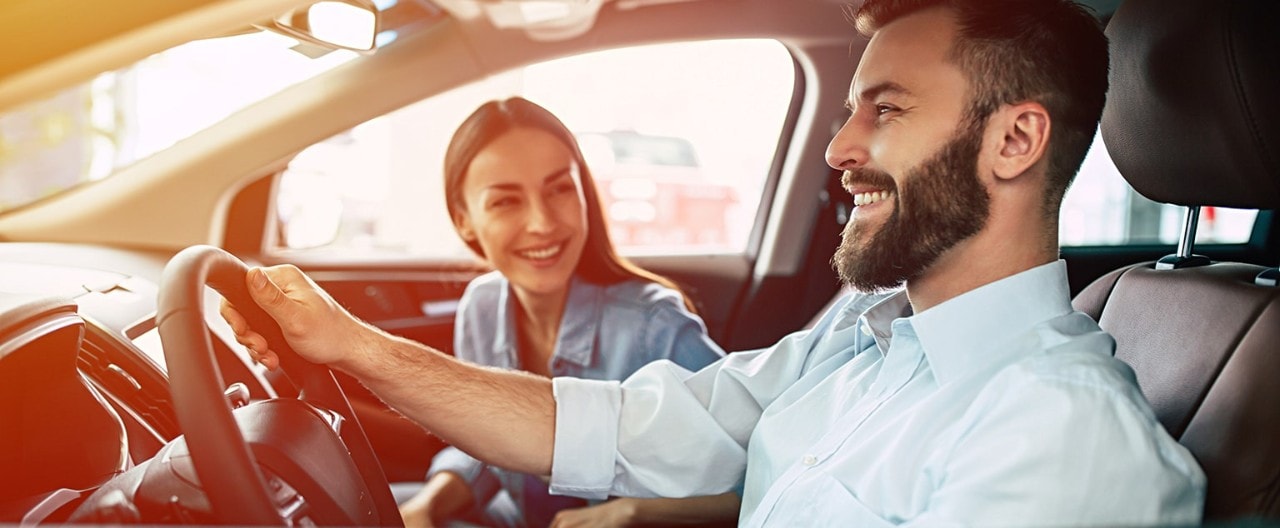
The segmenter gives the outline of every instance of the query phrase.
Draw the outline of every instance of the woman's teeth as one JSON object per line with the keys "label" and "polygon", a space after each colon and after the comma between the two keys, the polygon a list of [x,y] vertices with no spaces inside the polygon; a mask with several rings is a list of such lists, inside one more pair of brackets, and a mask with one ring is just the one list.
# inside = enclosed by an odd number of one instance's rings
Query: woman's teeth
{"label": "woman's teeth", "polygon": [[517,253],[524,258],[535,260],[540,260],[549,259],[559,254],[563,247],[563,244],[540,249],[525,250]]}
{"label": "woman's teeth", "polygon": [[855,206],[862,206],[867,205],[888,199],[892,195],[892,191],[874,191],[855,194],[853,197]]}

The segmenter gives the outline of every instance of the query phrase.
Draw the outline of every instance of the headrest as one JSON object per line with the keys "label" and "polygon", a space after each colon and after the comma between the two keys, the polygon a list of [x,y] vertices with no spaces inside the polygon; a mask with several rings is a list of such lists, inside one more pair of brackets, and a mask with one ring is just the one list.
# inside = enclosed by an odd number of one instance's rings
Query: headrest
{"label": "headrest", "polygon": [[1106,27],[1111,49],[1110,89],[1101,122],[1101,134],[1117,169],[1139,193],[1156,201],[1175,204],[1272,209],[1280,205],[1280,2],[1273,0],[1203,0],[1199,1],[1125,0]]}

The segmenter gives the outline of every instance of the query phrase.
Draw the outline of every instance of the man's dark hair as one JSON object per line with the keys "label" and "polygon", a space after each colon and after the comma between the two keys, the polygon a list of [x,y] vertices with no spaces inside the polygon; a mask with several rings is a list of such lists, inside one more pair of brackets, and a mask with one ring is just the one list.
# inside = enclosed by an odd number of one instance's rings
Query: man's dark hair
{"label": "man's dark hair", "polygon": [[1055,213],[1067,188],[1078,170],[1092,142],[1105,99],[1108,69],[1107,41],[1099,22],[1086,8],[1069,0],[867,0],[854,17],[858,31],[868,37],[894,20],[927,8],[942,7],[951,9],[958,23],[958,35],[950,53],[952,59],[966,75],[969,88],[967,118],[979,123],[1002,105],[1031,101],[1039,102],[1049,111],[1052,127],[1048,152],[1047,212]]}

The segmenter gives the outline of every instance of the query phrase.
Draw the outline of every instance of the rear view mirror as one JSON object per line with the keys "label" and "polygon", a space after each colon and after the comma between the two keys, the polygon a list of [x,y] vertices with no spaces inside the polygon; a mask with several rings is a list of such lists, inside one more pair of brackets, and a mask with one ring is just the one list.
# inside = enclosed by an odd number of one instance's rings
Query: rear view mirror
{"label": "rear view mirror", "polygon": [[277,17],[261,27],[313,44],[328,48],[344,49],[359,52],[373,52],[379,23],[377,7],[369,0],[323,0],[291,11]]}

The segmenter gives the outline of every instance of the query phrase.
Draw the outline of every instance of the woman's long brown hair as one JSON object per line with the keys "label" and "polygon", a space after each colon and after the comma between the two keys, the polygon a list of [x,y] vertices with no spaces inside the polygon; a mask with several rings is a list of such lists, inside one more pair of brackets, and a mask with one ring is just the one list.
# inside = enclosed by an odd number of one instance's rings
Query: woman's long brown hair
{"label": "woman's long brown hair", "polygon": [[[583,252],[574,273],[588,282],[601,285],[610,285],[632,279],[638,279],[656,283],[680,292],[686,308],[696,313],[695,307],[687,294],[671,280],[642,268],[618,254],[611,240],[594,180],[581,152],[576,138],[559,119],[546,109],[521,97],[486,102],[471,114],[456,130],[447,149],[444,162],[444,179],[446,203],[451,220],[466,211],[462,193],[462,182],[473,159],[485,147],[512,129],[523,128],[543,131],[553,136],[569,149],[579,169],[583,195],[585,200],[588,231]],[[481,257],[486,257],[478,242],[464,240],[471,250]]]}

